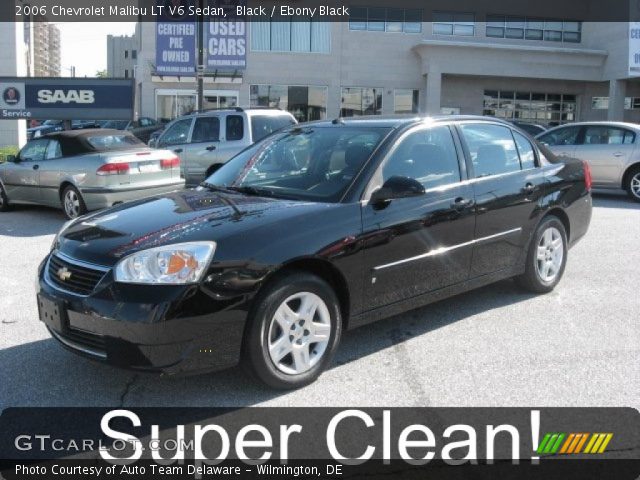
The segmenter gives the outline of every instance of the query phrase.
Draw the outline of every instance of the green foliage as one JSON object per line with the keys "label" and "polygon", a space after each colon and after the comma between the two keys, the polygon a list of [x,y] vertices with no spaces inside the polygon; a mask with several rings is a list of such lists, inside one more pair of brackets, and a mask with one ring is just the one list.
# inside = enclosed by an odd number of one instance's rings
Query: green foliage
{"label": "green foliage", "polygon": [[9,155],[16,155],[20,149],[16,146],[3,146],[5,147],[0,147],[0,162],[2,162],[6,161],[6,157]]}

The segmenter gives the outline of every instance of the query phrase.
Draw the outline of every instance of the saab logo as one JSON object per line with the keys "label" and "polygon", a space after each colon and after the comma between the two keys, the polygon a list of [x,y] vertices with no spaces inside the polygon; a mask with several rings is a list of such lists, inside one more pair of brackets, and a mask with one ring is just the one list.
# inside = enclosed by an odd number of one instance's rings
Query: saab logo
{"label": "saab logo", "polygon": [[62,103],[67,104],[72,103],[87,104],[91,104],[95,102],[95,98],[94,91],[90,90],[69,90],[65,92],[64,90],[52,90],[44,89],[38,91],[38,102],[47,104],[56,103]]}
{"label": "saab logo", "polygon": [[63,268],[58,269],[56,273],[56,274],[61,281],[65,281],[71,278],[72,274],[66,267],[61,267]]}
{"label": "saab logo", "polygon": [[14,87],[9,87],[4,90],[3,94],[3,98],[4,102],[8,105],[17,105],[20,101],[20,93],[18,89]]}

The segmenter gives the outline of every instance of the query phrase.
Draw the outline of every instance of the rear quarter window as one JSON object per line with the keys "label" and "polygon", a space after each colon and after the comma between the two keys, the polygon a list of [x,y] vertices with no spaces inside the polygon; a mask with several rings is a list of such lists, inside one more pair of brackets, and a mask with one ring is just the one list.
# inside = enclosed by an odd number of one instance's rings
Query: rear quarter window
{"label": "rear quarter window", "polygon": [[295,120],[287,115],[268,116],[264,115],[256,115],[251,117],[251,126],[253,134],[253,142],[256,142],[264,138],[274,132],[282,128],[295,124]]}

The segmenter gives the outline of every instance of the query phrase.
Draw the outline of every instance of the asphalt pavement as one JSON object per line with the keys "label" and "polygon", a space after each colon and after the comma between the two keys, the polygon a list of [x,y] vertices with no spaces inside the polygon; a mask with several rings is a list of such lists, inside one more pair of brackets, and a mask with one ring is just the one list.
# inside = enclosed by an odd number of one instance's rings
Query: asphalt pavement
{"label": "asphalt pavement", "polygon": [[65,221],[61,212],[43,208],[22,207],[0,215],[0,409],[12,406],[341,406],[628,406],[640,408],[640,290],[640,205],[619,194],[595,195],[594,214],[588,235],[570,252],[564,278],[553,293],[537,296],[522,292],[512,281],[505,281],[349,332],[344,337],[333,365],[314,385],[293,392],[283,393],[261,386],[237,368],[214,374],[173,378],[128,372],[81,358],[61,348],[50,336],[37,317],[34,285],[38,263],[47,255],[55,233]]}

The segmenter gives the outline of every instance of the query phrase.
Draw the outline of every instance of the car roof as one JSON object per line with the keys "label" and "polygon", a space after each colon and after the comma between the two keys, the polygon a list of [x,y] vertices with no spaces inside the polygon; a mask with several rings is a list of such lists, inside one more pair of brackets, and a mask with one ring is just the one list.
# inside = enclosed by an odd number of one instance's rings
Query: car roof
{"label": "car roof", "polygon": [[215,116],[219,114],[240,114],[244,113],[250,116],[255,115],[280,116],[286,116],[291,117],[292,115],[290,112],[276,108],[262,108],[258,107],[256,108],[231,107],[227,108],[217,108],[193,112],[183,115],[177,118],[183,118],[205,116]]}
{"label": "car roof", "polygon": [[561,127],[574,126],[613,126],[629,128],[636,129],[640,129],[640,125],[628,122],[612,121],[586,121],[582,122],[574,122],[556,126],[551,129],[556,129]]}
{"label": "car roof", "polygon": [[94,128],[90,129],[66,130],[65,131],[55,132],[45,135],[46,138],[74,138],[90,136],[97,134],[106,134],[104,135],[114,134],[119,135],[128,134],[128,132],[124,132],[120,130],[113,129]]}
{"label": "car roof", "polygon": [[372,126],[392,128],[397,128],[416,124],[433,122],[434,123],[441,123],[453,121],[475,121],[497,123],[503,124],[513,128],[513,124],[494,117],[490,117],[474,115],[441,115],[427,116],[417,115],[413,116],[409,115],[367,115],[369,116],[345,117],[341,117],[331,120],[322,120],[308,123],[313,125],[320,126],[348,125],[351,126]]}

